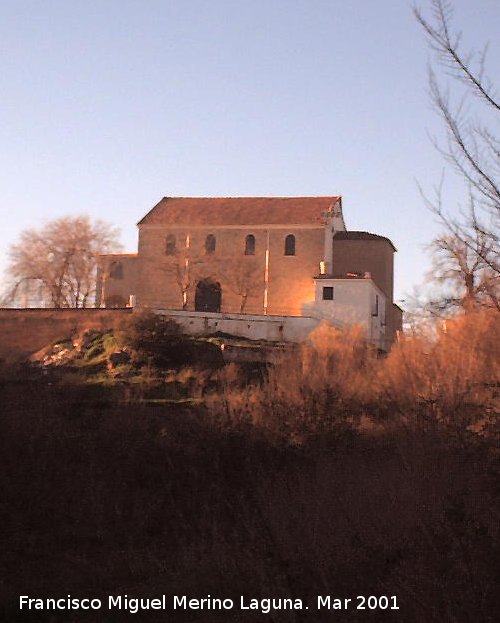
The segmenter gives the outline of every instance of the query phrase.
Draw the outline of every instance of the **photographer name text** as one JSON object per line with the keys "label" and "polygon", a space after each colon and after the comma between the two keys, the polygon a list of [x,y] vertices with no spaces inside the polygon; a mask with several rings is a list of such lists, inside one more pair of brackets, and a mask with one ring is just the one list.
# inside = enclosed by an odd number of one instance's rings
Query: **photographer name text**
{"label": "photographer name text", "polygon": [[89,597],[82,598],[69,595],[57,598],[44,598],[21,595],[19,599],[19,609],[23,611],[44,610],[42,611],[86,610],[95,611],[105,609],[126,611],[133,614],[149,610],[224,610],[229,611],[233,610],[250,611],[266,614],[278,610],[307,610],[311,609],[322,610],[399,610],[397,596],[375,595],[358,595],[350,597],[320,596],[308,601],[301,598],[274,598],[270,597],[260,598],[253,598],[241,596],[237,599],[207,596],[200,598],[183,595],[162,595],[154,598],[134,597],[126,595],[109,595],[105,598]]}

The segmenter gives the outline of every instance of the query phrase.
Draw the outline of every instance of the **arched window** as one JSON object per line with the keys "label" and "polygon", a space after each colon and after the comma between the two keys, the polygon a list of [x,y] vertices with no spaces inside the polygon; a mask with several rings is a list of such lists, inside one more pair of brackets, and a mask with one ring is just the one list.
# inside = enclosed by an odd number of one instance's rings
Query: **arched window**
{"label": "arched window", "polygon": [[285,237],[284,255],[287,256],[294,256],[296,253],[295,236],[291,234],[290,234]]}
{"label": "arched window", "polygon": [[206,254],[212,254],[215,252],[216,246],[216,239],[214,235],[213,234],[209,234],[206,238],[205,243],[205,250]]}
{"label": "arched window", "polygon": [[246,236],[245,243],[245,255],[255,255],[255,236],[251,234],[250,234]]}
{"label": "arched window", "polygon": [[122,279],[123,277],[123,268],[121,263],[119,262],[112,262],[109,273],[110,278],[117,279]]}
{"label": "arched window", "polygon": [[166,238],[165,254],[169,256],[175,255],[176,249],[176,240],[175,235],[172,234],[168,234]]}

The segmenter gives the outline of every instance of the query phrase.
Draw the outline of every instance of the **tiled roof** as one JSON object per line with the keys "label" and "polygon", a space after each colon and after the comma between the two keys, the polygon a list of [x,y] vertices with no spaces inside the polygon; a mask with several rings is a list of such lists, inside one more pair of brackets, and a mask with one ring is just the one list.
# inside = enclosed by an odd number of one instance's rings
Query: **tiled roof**
{"label": "tiled roof", "polygon": [[362,240],[366,241],[371,240],[380,240],[388,242],[395,251],[397,250],[391,241],[391,240],[386,237],[371,233],[363,231],[338,231],[334,237],[334,241],[345,240]]}
{"label": "tiled roof", "polygon": [[165,197],[137,224],[184,225],[208,225],[212,226],[237,225],[323,224],[325,220],[323,214],[328,208],[341,200],[340,196],[330,196],[326,197],[231,197],[223,198]]}

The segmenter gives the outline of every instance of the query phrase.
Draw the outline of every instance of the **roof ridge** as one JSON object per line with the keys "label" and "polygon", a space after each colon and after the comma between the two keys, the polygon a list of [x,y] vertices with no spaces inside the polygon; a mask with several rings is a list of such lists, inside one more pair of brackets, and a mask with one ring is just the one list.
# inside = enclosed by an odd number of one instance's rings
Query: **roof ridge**
{"label": "roof ridge", "polygon": [[293,196],[270,196],[186,197],[164,197],[139,221],[138,225],[154,223],[161,224],[177,224],[214,226],[235,225],[281,224],[286,225],[315,224],[324,222],[324,212],[332,205],[341,201],[341,195]]}
{"label": "roof ridge", "polygon": [[341,195],[334,194],[334,195],[329,194],[327,195],[294,195],[290,196],[276,195],[231,195],[197,196],[193,195],[163,196],[159,203],[164,200],[167,201],[173,199],[177,200],[182,199],[207,199],[205,200],[215,199],[284,199],[294,200],[299,199],[326,199],[341,198]]}

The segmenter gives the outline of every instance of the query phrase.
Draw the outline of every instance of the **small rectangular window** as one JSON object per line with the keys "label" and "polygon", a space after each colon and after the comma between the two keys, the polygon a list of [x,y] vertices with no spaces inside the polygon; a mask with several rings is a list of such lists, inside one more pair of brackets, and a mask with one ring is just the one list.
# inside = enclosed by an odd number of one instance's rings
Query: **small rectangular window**
{"label": "small rectangular window", "polygon": [[334,300],[334,288],[331,286],[327,286],[323,287],[323,300]]}
{"label": "small rectangular window", "polygon": [[378,316],[379,312],[379,299],[378,295],[375,295],[375,302],[372,314],[372,316]]}

